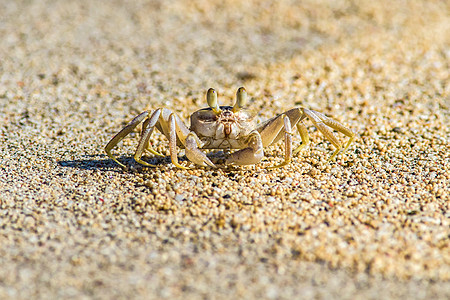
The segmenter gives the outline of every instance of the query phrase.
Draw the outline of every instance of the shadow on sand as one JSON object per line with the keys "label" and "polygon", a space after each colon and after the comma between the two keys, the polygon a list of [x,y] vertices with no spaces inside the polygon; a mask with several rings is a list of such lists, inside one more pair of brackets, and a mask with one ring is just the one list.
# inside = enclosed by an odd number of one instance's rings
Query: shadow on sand
{"label": "shadow on sand", "polygon": [[[145,167],[140,165],[136,163],[133,157],[129,156],[122,156],[117,159],[127,167],[129,167],[125,170],[122,168],[115,162],[111,159],[104,155],[85,155],[86,159],[72,160],[62,160],[58,161],[58,165],[62,167],[74,168],[86,170],[117,171],[115,172],[132,171],[137,171],[140,169]],[[146,159],[147,162],[154,165],[166,165],[171,163],[170,158],[169,157],[165,158],[160,158]],[[103,157],[106,159],[95,159],[93,158]]]}
{"label": "shadow on sand", "polygon": [[[87,159],[69,160],[61,160],[57,162],[59,166],[67,168],[75,168],[85,170],[91,170],[110,171],[121,172],[125,171],[130,172],[139,172],[140,170],[150,168],[137,163],[132,156],[124,156],[118,157],[118,160],[128,168],[126,169],[122,168],[105,154],[98,154],[96,155],[83,155]],[[224,152],[222,151],[207,153],[207,156],[218,166],[223,169],[235,170],[236,166],[228,165],[224,165]],[[170,155],[165,157],[155,157],[151,158],[147,157],[142,158],[147,162],[156,166],[166,166],[171,164]],[[189,161],[185,155],[178,156],[179,162]]]}

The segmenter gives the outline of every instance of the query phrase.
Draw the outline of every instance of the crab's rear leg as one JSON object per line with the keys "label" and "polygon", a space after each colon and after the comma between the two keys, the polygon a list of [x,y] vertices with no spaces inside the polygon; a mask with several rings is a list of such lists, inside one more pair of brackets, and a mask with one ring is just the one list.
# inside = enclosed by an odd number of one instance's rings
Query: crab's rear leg
{"label": "crab's rear leg", "polygon": [[127,168],[124,164],[120,163],[117,159],[111,152],[112,149],[124,138],[130,133],[149,115],[149,111],[145,111],[143,112],[137,116],[118,133],[111,139],[105,147],[105,151],[110,158],[117,163],[123,168]]}
{"label": "crab's rear leg", "polygon": [[293,152],[293,156],[297,155],[303,148],[307,147],[310,142],[309,137],[306,126],[305,125],[303,122],[304,121],[299,121],[296,126],[299,133],[301,137],[302,141],[302,142]]}
{"label": "crab's rear leg", "polygon": [[[355,138],[355,133],[351,130],[338,122],[330,118],[319,112],[310,110],[304,108],[303,110],[304,114],[308,117],[319,130],[336,148],[336,149],[327,161],[331,161],[335,158],[338,153],[346,151]],[[339,141],[334,135],[332,131],[328,127],[328,126],[345,135],[350,138],[349,140],[342,150],[342,145]]]}
{"label": "crab's rear leg", "polygon": [[145,120],[142,127],[141,135],[134,157],[135,161],[143,165],[150,167],[155,167],[155,165],[150,164],[142,160],[141,158],[145,150],[149,150],[152,153],[159,156],[164,156],[153,149],[149,146],[149,140],[154,128],[160,117],[162,109],[157,109],[151,116],[151,117]]}

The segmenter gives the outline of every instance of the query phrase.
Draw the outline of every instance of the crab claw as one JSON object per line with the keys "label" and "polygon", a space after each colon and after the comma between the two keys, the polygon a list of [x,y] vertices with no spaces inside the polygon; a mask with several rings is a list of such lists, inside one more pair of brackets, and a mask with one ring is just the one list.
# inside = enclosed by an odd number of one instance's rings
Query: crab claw
{"label": "crab claw", "polygon": [[211,160],[201,151],[197,149],[194,149],[196,150],[186,148],[185,151],[185,153],[188,159],[198,165],[205,166],[209,166],[215,168],[217,168]]}
{"label": "crab claw", "polygon": [[205,166],[209,166],[215,168],[217,168],[213,162],[207,157],[205,153],[201,151],[198,147],[197,140],[192,134],[189,134],[186,139],[185,152],[186,155],[189,160],[194,163],[198,165]]}

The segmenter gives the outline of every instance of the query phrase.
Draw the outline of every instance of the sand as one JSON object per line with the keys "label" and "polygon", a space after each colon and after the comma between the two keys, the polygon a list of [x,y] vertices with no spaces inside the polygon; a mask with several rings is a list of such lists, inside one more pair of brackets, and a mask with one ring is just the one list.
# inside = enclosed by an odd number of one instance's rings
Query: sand
{"label": "sand", "polygon": [[[450,298],[450,110],[450,7],[447,1],[167,1],[1,1],[0,6],[0,270],[0,299],[367,299],[446,299]],[[130,170],[122,170],[103,150],[108,140],[138,113],[162,107],[171,109],[187,122],[190,114],[206,105],[205,92],[212,86],[219,92],[219,103],[232,106],[235,91],[245,85],[250,97],[250,110],[262,121],[299,105],[322,112],[357,132],[355,142],[331,164],[326,162],[334,147],[307,121],[312,143],[287,166],[273,171],[266,168],[283,161],[283,142],[265,149],[265,159],[255,166],[225,166],[215,169],[193,166],[179,149],[180,162],[190,170],[176,169],[169,159],[145,155],[144,160],[158,165],[153,169],[136,164],[132,158],[140,136],[137,129],[112,151]],[[156,132],[150,140],[156,151],[169,155],[167,138]],[[294,144],[300,143],[299,135],[294,135]]]}

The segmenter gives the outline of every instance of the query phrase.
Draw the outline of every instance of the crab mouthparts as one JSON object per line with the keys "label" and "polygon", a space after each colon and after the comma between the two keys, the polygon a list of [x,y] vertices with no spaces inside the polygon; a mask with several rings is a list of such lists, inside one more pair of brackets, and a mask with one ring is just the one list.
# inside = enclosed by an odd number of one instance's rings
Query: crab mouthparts
{"label": "crab mouthparts", "polygon": [[232,112],[228,110],[225,110],[221,115],[220,120],[223,126],[223,133],[225,138],[229,138],[232,132],[232,127],[235,122],[235,120],[234,116]]}
{"label": "crab mouthparts", "polygon": [[232,123],[230,122],[226,122],[228,123],[224,123],[224,133],[225,137],[228,137],[231,133],[232,129],[232,125],[231,127]]}

